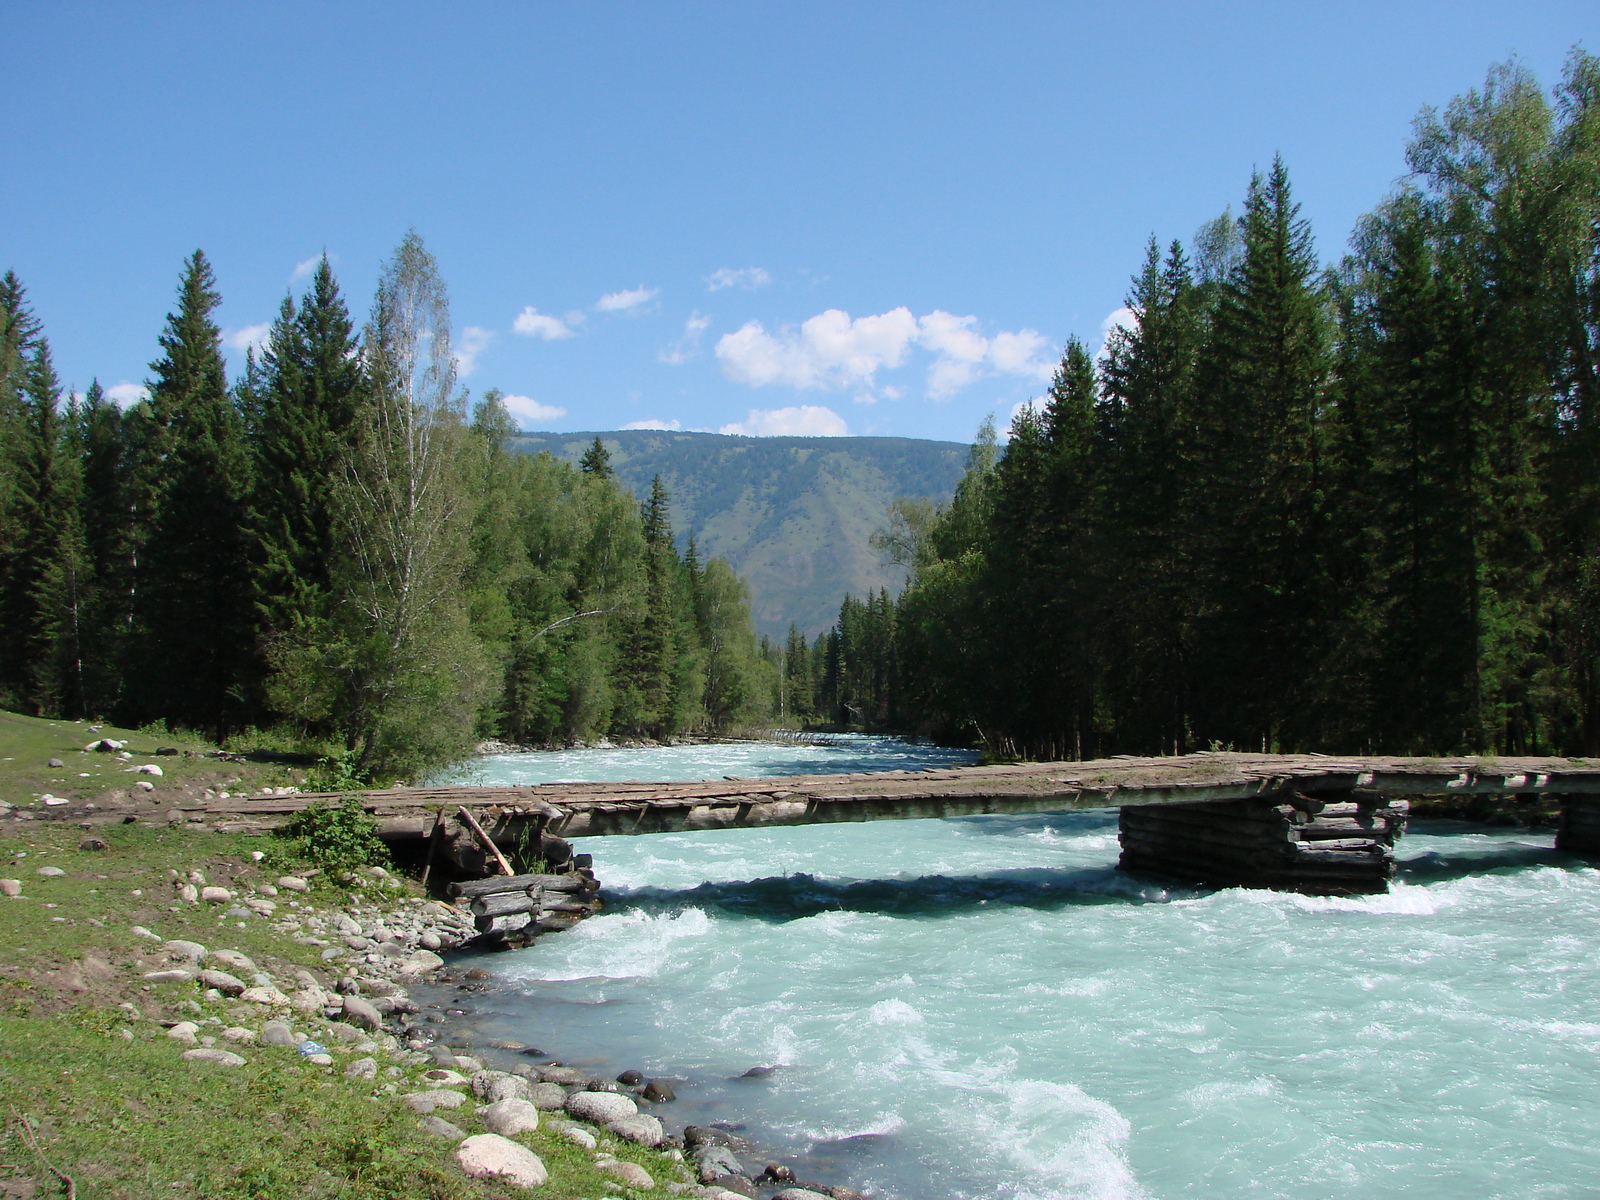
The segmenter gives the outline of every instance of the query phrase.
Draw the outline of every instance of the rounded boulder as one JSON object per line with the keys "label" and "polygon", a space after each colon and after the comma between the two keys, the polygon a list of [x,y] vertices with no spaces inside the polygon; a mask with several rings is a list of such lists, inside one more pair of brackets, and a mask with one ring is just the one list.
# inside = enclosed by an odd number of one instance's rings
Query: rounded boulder
{"label": "rounded boulder", "polygon": [[589,1092],[577,1092],[566,1100],[566,1110],[572,1117],[603,1125],[637,1115],[637,1106],[631,1098],[615,1093]]}
{"label": "rounded boulder", "polygon": [[483,1179],[500,1179],[524,1187],[541,1187],[549,1177],[542,1161],[533,1151],[501,1135],[490,1133],[469,1137],[457,1147],[456,1156],[463,1170],[471,1177]]}
{"label": "rounded boulder", "polygon": [[500,1100],[488,1106],[481,1114],[483,1124],[490,1132],[508,1137],[537,1129],[539,1124],[539,1110],[526,1099],[509,1098]]}

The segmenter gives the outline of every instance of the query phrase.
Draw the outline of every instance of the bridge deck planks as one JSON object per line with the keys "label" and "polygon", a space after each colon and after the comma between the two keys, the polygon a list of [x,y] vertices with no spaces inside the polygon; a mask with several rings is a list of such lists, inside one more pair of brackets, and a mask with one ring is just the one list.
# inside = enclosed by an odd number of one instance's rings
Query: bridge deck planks
{"label": "bridge deck planks", "polygon": [[[1335,792],[1356,789],[1401,796],[1458,792],[1500,794],[1523,793],[1600,794],[1600,760],[1537,758],[1415,758],[1201,753],[1182,756],[1018,764],[840,775],[785,776],[679,783],[645,781],[549,784],[520,787],[436,787],[387,789],[357,793],[391,836],[422,836],[442,805],[497,812],[502,826],[537,819],[559,837],[649,833],[748,826],[787,825],[1227,801],[1305,792]],[[292,796],[216,798],[192,807],[221,822],[270,824],[315,802],[337,800],[337,794],[303,794]]]}

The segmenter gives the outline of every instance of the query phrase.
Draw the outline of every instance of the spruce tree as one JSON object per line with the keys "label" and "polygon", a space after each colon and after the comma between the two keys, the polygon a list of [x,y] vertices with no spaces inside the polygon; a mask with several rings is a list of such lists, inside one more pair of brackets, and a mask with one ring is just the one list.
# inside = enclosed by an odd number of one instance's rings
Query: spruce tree
{"label": "spruce tree", "polygon": [[143,476],[153,507],[139,550],[133,660],[138,674],[125,695],[125,707],[139,719],[160,718],[222,737],[244,719],[251,681],[254,620],[249,508],[250,466],[241,420],[228,388],[214,312],[220,300],[205,254],[196,251],[187,261],[178,290],[178,303],[159,342],[165,354],[151,365],[150,433],[143,446]]}
{"label": "spruce tree", "polygon": [[596,435],[593,441],[579,461],[580,469],[586,474],[599,479],[609,479],[613,477],[613,471],[610,462],[610,456],[600,436]]}

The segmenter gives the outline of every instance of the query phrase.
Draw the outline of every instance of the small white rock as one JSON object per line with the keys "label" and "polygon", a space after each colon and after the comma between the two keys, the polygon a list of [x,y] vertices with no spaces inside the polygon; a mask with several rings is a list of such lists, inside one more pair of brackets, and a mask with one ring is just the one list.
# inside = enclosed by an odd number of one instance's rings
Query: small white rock
{"label": "small white rock", "polygon": [[236,1067],[245,1065],[246,1061],[243,1057],[232,1052],[214,1048],[206,1047],[186,1051],[181,1055],[185,1060],[210,1062],[221,1066]]}

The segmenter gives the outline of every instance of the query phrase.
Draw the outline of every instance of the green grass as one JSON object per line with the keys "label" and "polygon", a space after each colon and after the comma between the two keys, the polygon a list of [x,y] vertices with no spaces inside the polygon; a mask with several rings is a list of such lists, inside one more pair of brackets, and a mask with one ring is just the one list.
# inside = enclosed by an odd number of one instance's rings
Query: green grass
{"label": "green grass", "polygon": [[[455,1163],[452,1143],[425,1134],[384,1085],[401,1092],[422,1088],[419,1066],[394,1079],[346,1080],[338,1056],[333,1068],[317,1068],[292,1052],[257,1046],[232,1047],[249,1061],[234,1070],[181,1059],[184,1046],[166,1037],[161,1020],[216,1018],[258,1030],[267,1012],[235,1001],[203,1002],[194,984],[151,984],[142,975],[169,963],[131,927],[244,952],[275,977],[302,967],[323,974],[318,947],[301,946],[262,919],[229,920],[215,908],[183,904],[166,872],[201,869],[209,881],[236,888],[272,878],[294,862],[277,858],[285,844],[271,836],[204,832],[152,823],[104,824],[85,832],[76,821],[0,819],[0,877],[21,879],[24,899],[0,898],[0,1123],[0,1198],[65,1194],[23,1135],[30,1126],[49,1162],[73,1178],[80,1198],[249,1197],[271,1200],[305,1197],[482,1198],[531,1193],[468,1179]],[[542,1156],[552,1179],[536,1193],[551,1200],[637,1195],[596,1170],[587,1152],[541,1129],[520,1138]],[[675,1165],[649,1150],[601,1141],[614,1156],[639,1163],[661,1184],[681,1178]],[[294,900],[326,912],[344,897],[327,885],[303,897],[279,894],[280,913]],[[469,1105],[442,1115],[470,1133],[483,1132]],[[19,741],[49,737],[48,722],[22,722]],[[109,844],[103,851],[77,848],[90,833]],[[60,867],[63,877],[38,877],[40,866]],[[409,881],[386,895],[421,894]],[[274,852],[258,865],[251,851]]]}
{"label": "green grass", "polygon": [[[49,720],[0,711],[0,799],[20,807],[36,807],[39,796],[46,793],[70,799],[88,799],[110,789],[129,789],[143,777],[125,769],[135,764],[153,763],[162,767],[163,777],[148,779],[157,786],[151,796],[176,798],[208,786],[246,790],[303,783],[307,770],[275,763],[237,763],[208,758],[154,755],[156,748],[169,747],[202,753],[216,748],[196,735],[158,731],[145,732],[85,721]],[[134,759],[121,761],[114,754],[87,751],[83,748],[100,737],[125,742]],[[61,769],[47,766],[51,758],[63,761]]]}

